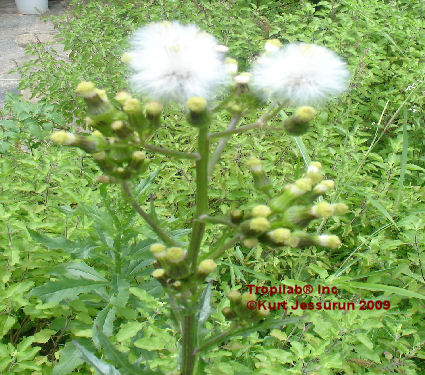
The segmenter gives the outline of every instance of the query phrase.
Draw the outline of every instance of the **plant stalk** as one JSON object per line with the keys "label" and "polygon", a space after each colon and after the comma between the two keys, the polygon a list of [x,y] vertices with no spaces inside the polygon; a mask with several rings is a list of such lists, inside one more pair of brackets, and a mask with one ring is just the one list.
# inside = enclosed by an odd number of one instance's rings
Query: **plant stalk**
{"label": "plant stalk", "polygon": [[[200,216],[207,214],[208,208],[208,160],[209,152],[208,129],[208,123],[199,127],[198,142],[198,151],[200,158],[196,163],[196,209],[192,227],[192,233],[188,251],[188,259],[192,272],[196,270],[199,251],[204,233],[206,223],[199,220]],[[196,362],[196,355],[194,351],[196,345],[197,331],[198,325],[196,319],[196,310],[189,307],[190,311],[187,312],[183,319],[182,342],[182,358],[181,375],[193,375]],[[192,288],[192,303],[196,303],[197,285]]]}

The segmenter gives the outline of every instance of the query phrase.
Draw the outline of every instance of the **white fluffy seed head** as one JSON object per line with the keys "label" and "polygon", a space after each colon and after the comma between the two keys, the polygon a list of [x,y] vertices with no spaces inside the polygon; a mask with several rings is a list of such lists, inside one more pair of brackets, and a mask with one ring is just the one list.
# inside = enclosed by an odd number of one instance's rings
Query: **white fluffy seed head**
{"label": "white fluffy seed head", "polygon": [[208,99],[212,97],[219,87],[228,82],[228,74],[225,63],[225,55],[213,36],[200,30],[196,25],[183,25],[175,21],[169,22],[153,23],[139,29],[135,33],[131,41],[131,50],[132,58],[129,65],[135,70],[130,82],[137,92],[147,96],[151,99],[163,102],[175,101],[183,103],[189,98],[196,96]]}
{"label": "white fluffy seed head", "polygon": [[292,43],[270,54],[265,53],[260,57],[252,70],[252,77],[251,84],[254,92],[266,99],[271,99],[289,101],[295,105],[319,104],[332,97],[341,93],[346,89],[349,75],[345,62],[333,52],[327,48],[311,44],[299,43]]}

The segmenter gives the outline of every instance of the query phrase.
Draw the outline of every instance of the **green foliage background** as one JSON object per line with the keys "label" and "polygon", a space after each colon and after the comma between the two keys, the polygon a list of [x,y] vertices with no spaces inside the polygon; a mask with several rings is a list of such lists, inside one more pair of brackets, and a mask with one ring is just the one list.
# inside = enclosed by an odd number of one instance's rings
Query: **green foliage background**
{"label": "green foliage background", "polygon": [[[271,252],[258,246],[250,251],[237,246],[226,254],[212,288],[213,311],[204,332],[228,325],[219,311],[226,303],[223,295],[231,288],[251,284],[275,284],[284,278],[300,282],[338,286],[340,300],[389,299],[393,307],[390,311],[312,312],[305,322],[236,338],[203,356],[206,374],[425,374],[424,264],[425,223],[423,82],[425,69],[425,4],[420,1],[382,1],[376,0],[320,1],[316,6],[308,1],[113,1],[73,1],[64,16],[52,18],[70,59],[62,60],[48,44],[29,45],[27,52],[37,57],[20,67],[21,85],[43,100],[34,106],[12,96],[2,114],[0,223],[0,306],[0,371],[5,374],[91,374],[70,340],[74,339],[101,357],[101,335],[92,330],[93,322],[101,323],[102,332],[132,360],[149,361],[152,368],[172,374],[176,367],[176,337],[161,289],[149,279],[151,261],[146,250],[153,236],[114,188],[100,189],[95,182],[97,167],[78,150],[59,148],[44,140],[51,128],[80,127],[85,104],[72,91],[80,80],[91,80],[111,93],[126,88],[126,69],[119,59],[133,30],[147,22],[169,19],[194,22],[226,44],[242,68],[249,66],[266,39],[277,38],[284,42],[301,41],[317,43],[333,49],[347,60],[352,75],[349,93],[320,112],[310,132],[302,138],[312,160],[322,161],[328,178],[336,179],[336,190],[330,201],[344,200],[352,209],[347,218],[320,222],[320,230],[331,230],[342,237],[344,245],[334,253],[314,248],[299,253],[293,249]],[[261,157],[277,189],[302,171],[305,163],[291,136],[257,129],[250,134],[234,136],[214,176],[210,203],[212,212],[219,214],[261,198],[254,189],[243,161],[249,156]],[[193,202],[193,172],[189,164],[177,163],[158,156],[151,163],[150,173],[138,186],[140,203],[153,198],[157,216],[175,230],[189,227]],[[170,109],[153,143],[192,152],[194,136],[177,109]],[[118,246],[124,252],[125,278],[113,280],[112,263]],[[219,115],[214,130],[223,129],[228,118]],[[75,289],[54,282],[65,275]],[[210,230],[207,241],[215,240],[217,233]]]}

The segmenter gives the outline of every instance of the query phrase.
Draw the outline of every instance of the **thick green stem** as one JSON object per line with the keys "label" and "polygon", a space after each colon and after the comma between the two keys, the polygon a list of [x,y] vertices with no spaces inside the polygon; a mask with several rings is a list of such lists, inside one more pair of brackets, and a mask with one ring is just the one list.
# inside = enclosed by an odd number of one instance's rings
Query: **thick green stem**
{"label": "thick green stem", "polygon": [[[192,234],[189,246],[188,255],[188,260],[193,272],[196,270],[199,252],[205,229],[205,222],[198,220],[202,215],[207,214],[208,208],[208,159],[209,153],[208,130],[208,125],[205,124],[199,127],[198,144],[198,152],[201,158],[196,163],[196,209],[195,216],[192,227]],[[181,375],[193,375],[196,362],[196,356],[194,352],[196,344],[197,331],[196,310],[191,308],[186,314],[183,320],[182,341],[182,358]],[[197,284],[192,289],[193,304],[196,304]]]}
{"label": "thick green stem", "polygon": [[182,359],[181,375],[192,375],[194,370],[195,362],[196,357],[194,351],[195,347],[196,331],[197,326],[195,318],[195,313],[191,313],[191,314],[184,317],[183,322],[183,331],[182,354],[183,354]]}
{"label": "thick green stem", "polygon": [[199,221],[201,215],[207,214],[208,208],[208,158],[209,152],[208,129],[208,125],[204,125],[199,128],[198,143],[198,152],[201,157],[196,163],[196,206],[195,219],[193,222],[192,231],[192,235],[189,247],[188,256],[192,271],[196,271],[197,261],[199,251],[205,228],[205,222]]}

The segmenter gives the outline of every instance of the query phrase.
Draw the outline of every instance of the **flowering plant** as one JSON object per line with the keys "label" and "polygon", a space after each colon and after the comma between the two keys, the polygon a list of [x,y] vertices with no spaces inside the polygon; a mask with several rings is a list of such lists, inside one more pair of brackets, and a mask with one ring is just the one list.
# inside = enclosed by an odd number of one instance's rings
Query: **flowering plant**
{"label": "flowering plant", "polygon": [[[236,60],[226,57],[229,48],[218,44],[214,38],[194,25],[182,25],[176,22],[163,22],[148,25],[138,30],[132,38],[132,47],[122,58],[134,71],[130,81],[134,94],[122,91],[115,95],[116,106],[110,102],[105,91],[98,88],[91,82],[81,82],[75,90],[87,102],[87,124],[95,130],[88,136],[59,131],[52,134],[51,139],[58,144],[79,147],[92,156],[103,173],[98,179],[99,183],[120,185],[124,194],[137,212],[158,237],[149,248],[155,259],[152,277],[160,283],[168,295],[176,326],[181,336],[181,349],[178,372],[183,375],[198,373],[197,366],[199,356],[209,348],[219,344],[234,335],[296,322],[295,318],[271,318],[269,309],[253,311],[247,309],[247,304],[255,299],[254,295],[233,290],[228,294],[229,305],[221,311],[231,323],[229,329],[206,339],[202,339],[201,329],[206,317],[202,308],[210,294],[205,293],[206,280],[211,280],[221,256],[238,243],[249,249],[260,243],[271,248],[320,246],[334,249],[340,246],[341,240],[333,234],[311,234],[305,229],[313,220],[346,213],[348,207],[342,203],[328,203],[322,197],[335,186],[333,181],[325,179],[320,162],[310,162],[303,177],[287,184],[279,191],[269,180],[259,159],[251,158],[246,163],[260,196],[255,202],[230,212],[224,217],[210,216],[208,195],[212,172],[232,135],[261,128],[273,131],[281,131],[297,137],[305,133],[316,114],[315,105],[323,104],[326,100],[343,92],[347,87],[348,72],[344,62],[330,50],[320,46],[298,43],[282,46],[278,40],[266,41],[264,53],[255,61],[250,72],[238,72]],[[196,171],[196,206],[188,238],[172,235],[159,221],[140,206],[132,190],[132,182],[148,169],[149,161],[147,152],[194,162]],[[160,147],[152,143],[153,136],[161,124],[163,108],[173,103],[185,106],[188,124],[197,129],[197,150],[191,153]],[[207,225],[222,225],[225,229],[216,242],[208,246],[203,241]],[[218,112],[228,113],[230,120],[227,129],[210,133],[210,125]],[[117,367],[130,373],[159,373],[141,367],[140,363],[131,363],[121,357]],[[257,111],[264,101],[269,103],[267,111],[251,125],[238,126],[244,117]],[[282,127],[267,124],[284,109],[295,105],[297,109],[284,122]],[[115,258],[117,276],[123,271],[118,250]],[[92,359],[82,347],[85,358],[92,363]],[[98,340],[105,343],[101,333],[97,332]],[[120,373],[114,367],[112,373]]]}

